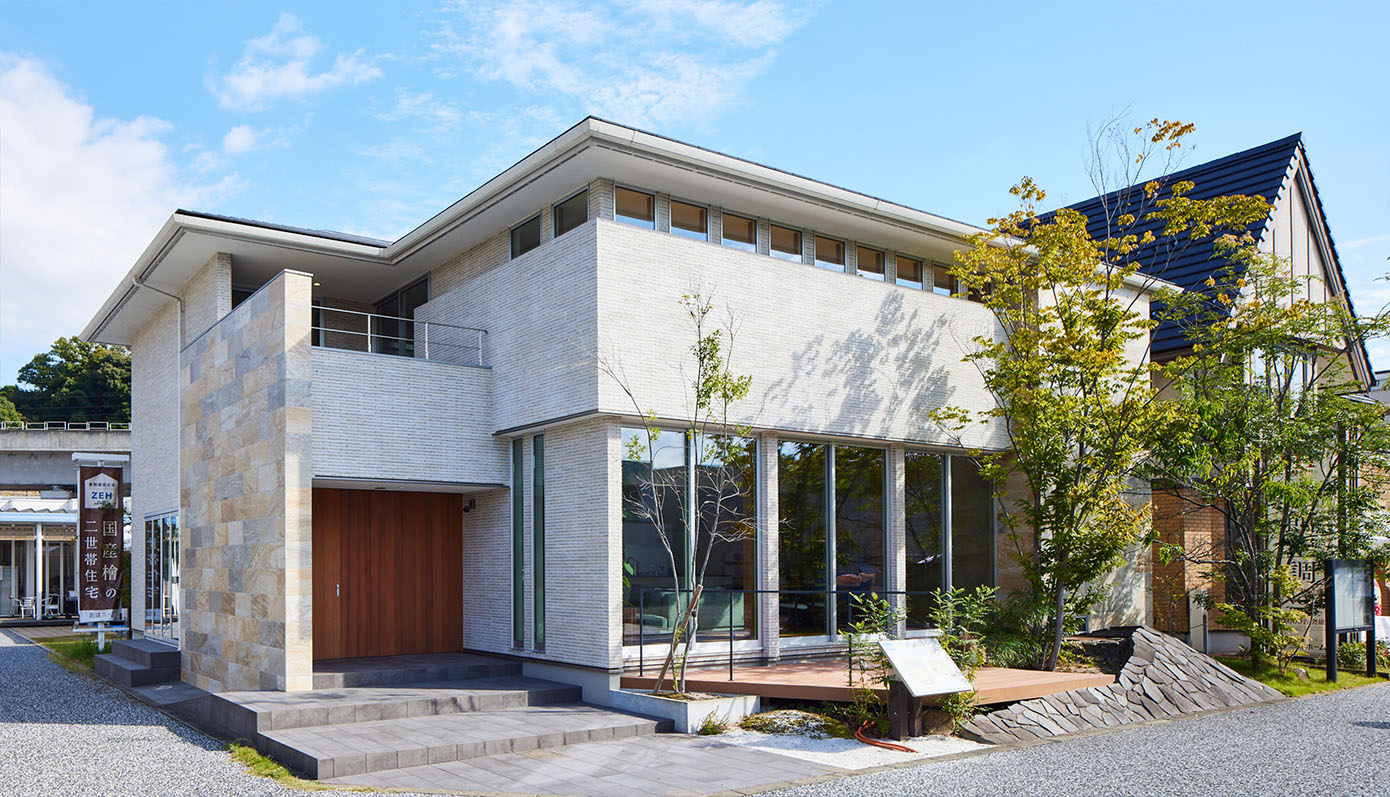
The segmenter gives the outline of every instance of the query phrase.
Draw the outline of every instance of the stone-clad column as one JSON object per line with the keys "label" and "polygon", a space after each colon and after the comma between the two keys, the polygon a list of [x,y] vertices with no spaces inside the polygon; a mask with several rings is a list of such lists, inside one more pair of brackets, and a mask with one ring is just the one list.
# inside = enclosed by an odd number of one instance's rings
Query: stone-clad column
{"label": "stone-clad column", "polygon": [[[779,552],[778,541],[779,519],[778,480],[778,438],[771,433],[760,436],[757,459],[758,487],[757,547],[759,560],[759,580],[756,587],[762,590],[777,590],[779,583]],[[758,634],[767,660],[774,661],[780,657],[779,630],[779,602],[777,594],[761,594],[758,600]]]}

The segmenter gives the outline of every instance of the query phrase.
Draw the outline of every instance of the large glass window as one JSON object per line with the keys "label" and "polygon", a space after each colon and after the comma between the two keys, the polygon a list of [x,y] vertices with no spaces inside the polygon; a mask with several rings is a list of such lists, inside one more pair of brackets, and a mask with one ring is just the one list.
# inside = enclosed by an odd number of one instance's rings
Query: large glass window
{"label": "large glass window", "polygon": [[844,242],[820,236],[814,236],[814,261],[816,266],[830,270],[843,272],[845,268],[845,246]]}
{"label": "large glass window", "polygon": [[755,595],[741,592],[757,589],[756,516],[756,442],[749,438],[699,435],[693,439],[693,457],[698,460],[695,470],[695,511],[699,532],[694,541],[694,566],[697,574],[703,574],[704,595],[698,608],[700,632],[727,637],[731,629],[736,636],[750,636],[755,630]]}
{"label": "large glass window", "polygon": [[625,427],[621,431],[624,449],[622,473],[623,560],[628,586],[625,603],[625,625],[629,640],[635,641],[640,626],[646,634],[668,633],[679,620],[676,580],[686,584],[688,561],[683,495],[687,489],[688,474],[684,435],[679,432],[663,431],[650,437],[646,429]]}
{"label": "large glass window", "polygon": [[939,264],[934,264],[932,268],[933,276],[932,291],[937,294],[949,296],[954,294],[955,289],[955,278],[950,274],[949,267]]}
{"label": "large glass window", "polygon": [[755,219],[724,213],[722,217],[722,241],[723,245],[751,252],[757,252],[757,223]]}
{"label": "large glass window", "polygon": [[856,248],[856,271],[862,276],[880,281],[885,280],[886,259],[885,252],[860,246]]}
{"label": "large glass window", "polygon": [[[942,588],[945,563],[943,554],[942,457],[931,453],[911,451],[905,453],[905,527],[906,591],[910,593],[927,593]],[[909,594],[906,601],[907,628],[925,628],[929,626],[931,603],[927,595]]]}
{"label": "large glass window", "polygon": [[993,492],[990,483],[980,476],[978,466],[969,457],[953,457],[951,464],[951,524],[952,586],[970,589],[994,584]]}
{"label": "large glass window", "polygon": [[545,645],[546,616],[545,573],[545,472],[544,435],[538,434],[532,437],[532,468],[533,546],[532,555],[533,577],[533,645],[536,650],[543,650]]}
{"label": "large glass window", "polygon": [[675,200],[671,200],[670,204],[671,218],[671,233],[698,240],[708,240],[708,208]]}
{"label": "large glass window", "polygon": [[513,647],[520,648],[524,646],[524,548],[525,542],[524,519],[524,475],[523,464],[524,442],[520,437],[512,440],[511,509],[512,533],[512,627]]}
{"label": "large glass window", "polygon": [[923,260],[901,256],[897,257],[896,281],[898,285],[918,289],[923,288]]}
{"label": "large glass window", "polygon": [[779,614],[781,635],[823,635],[828,630],[826,593],[827,521],[825,509],[827,497],[827,446],[814,443],[784,442],[779,446],[778,477],[780,517],[778,538],[779,554]]}
{"label": "large glass window", "polygon": [[802,233],[798,230],[771,224],[770,229],[770,253],[775,257],[788,260],[803,261],[802,244]]}
{"label": "large glass window", "polygon": [[621,222],[653,230],[655,226],[655,195],[645,193],[622,187],[615,187],[615,219]]}
{"label": "large glass window", "polygon": [[510,252],[513,259],[540,246],[541,238],[540,216],[538,215],[512,228],[510,235]]}
{"label": "large glass window", "polygon": [[555,205],[552,210],[553,220],[553,237],[558,237],[586,222],[588,218],[588,191],[586,189]]}
{"label": "large glass window", "polygon": [[835,588],[837,592],[837,623],[840,630],[846,630],[853,619],[853,595],[866,595],[886,589],[885,571],[885,466],[886,454],[885,450],[836,446],[834,452],[835,496]]}
{"label": "large glass window", "polygon": [[375,315],[372,319],[372,352],[405,356],[414,356],[414,330],[413,319],[415,311],[429,300],[429,278],[423,278],[408,286],[379,300],[374,307]]}

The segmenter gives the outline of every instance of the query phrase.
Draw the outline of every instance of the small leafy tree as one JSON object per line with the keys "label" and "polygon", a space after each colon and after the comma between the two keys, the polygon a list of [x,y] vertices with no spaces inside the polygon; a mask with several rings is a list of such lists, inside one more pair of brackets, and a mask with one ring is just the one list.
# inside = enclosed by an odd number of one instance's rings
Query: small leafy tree
{"label": "small leafy tree", "polygon": [[629,459],[644,463],[628,511],[654,528],[670,567],[678,621],[672,626],[669,650],[654,691],[661,692],[667,670],[674,668],[674,691],[684,693],[686,664],[699,626],[699,607],[711,556],[718,545],[743,541],[756,536],[756,525],[742,510],[751,499],[750,484],[751,458],[746,444],[749,428],[732,420],[732,407],[747,397],[752,377],[735,374],[729,364],[734,349],[735,331],[732,316],[721,325],[715,321],[713,301],[694,289],[680,300],[694,337],[685,362],[663,365],[683,381],[686,392],[686,416],[665,425],[679,427],[690,455],[686,463],[694,467],[693,491],[682,470],[657,466],[663,423],[657,413],[645,407],[620,363],[600,359],[600,370],[619,385],[643,420],[642,433],[624,441]]}
{"label": "small leafy tree", "polygon": [[[933,591],[931,613],[932,624],[940,631],[939,643],[965,677],[973,683],[976,673],[986,662],[988,651],[985,640],[992,618],[997,616],[996,588],[980,586],[972,590],[961,588]],[[972,691],[940,695],[937,705],[938,709],[950,716],[957,729],[975,714],[974,703],[977,693]]]}
{"label": "small leafy tree", "polygon": [[1302,585],[1288,574],[1294,559],[1373,558],[1372,540],[1385,529],[1380,502],[1390,470],[1390,432],[1383,405],[1366,400],[1350,364],[1361,341],[1384,333],[1385,317],[1358,318],[1335,295],[1324,301],[1317,276],[1294,275],[1289,262],[1258,253],[1249,240],[1229,239],[1219,245],[1229,265],[1207,281],[1206,290],[1175,299],[1170,312],[1192,343],[1190,352],[1163,367],[1175,408],[1155,442],[1151,466],[1154,483],[1188,510],[1213,512],[1225,530],[1212,544],[1163,545],[1162,557],[1202,569],[1202,575],[1221,585],[1224,596],[1205,596],[1224,624],[1249,636],[1252,664],[1272,657],[1281,670],[1305,642],[1299,625],[1318,601],[1321,583]]}
{"label": "small leafy tree", "polygon": [[847,645],[849,671],[847,680],[854,696],[849,710],[859,727],[877,724],[886,718],[886,703],[879,692],[888,688],[893,672],[892,667],[880,644],[883,640],[896,638],[896,628],[906,614],[875,593],[865,595],[851,593],[849,597],[854,606],[854,620],[845,634]]}

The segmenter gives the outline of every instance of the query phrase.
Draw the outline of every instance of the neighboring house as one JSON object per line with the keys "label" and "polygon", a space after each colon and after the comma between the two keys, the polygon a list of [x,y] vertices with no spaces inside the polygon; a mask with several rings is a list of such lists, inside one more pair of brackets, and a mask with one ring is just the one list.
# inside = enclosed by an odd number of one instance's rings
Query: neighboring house
{"label": "neighboring house", "polygon": [[[1315,301],[1337,301],[1353,307],[1300,133],[1241,152],[1175,172],[1159,180],[1164,190],[1180,181],[1193,182],[1188,198],[1205,199],[1229,195],[1261,196],[1273,205],[1269,216],[1248,228],[1261,252],[1287,259],[1294,276],[1306,278],[1306,298]],[[1206,613],[1193,600],[1200,591],[1224,597],[1224,583],[1203,576],[1204,566],[1177,563],[1154,566],[1151,616],[1159,629],[1185,637],[1198,647]],[[1189,290],[1202,291],[1207,278],[1220,279],[1230,263],[1214,251],[1212,241],[1179,244],[1159,234],[1154,243],[1137,253],[1144,272]],[[1227,543],[1224,515],[1161,491],[1154,494],[1154,523],[1161,543],[1177,544],[1194,551],[1222,551]],[[1087,216],[1090,233],[1097,238],[1115,234],[1107,222],[1133,210],[1142,190],[1136,185],[1071,206]],[[1162,363],[1190,351],[1178,324],[1166,320],[1152,333],[1150,359]],[[1369,389],[1374,382],[1364,345],[1353,345],[1345,375]],[[1209,626],[1218,636],[1210,642],[1217,649],[1232,649],[1239,643],[1234,634],[1219,631],[1213,618]],[[1132,231],[1139,234],[1148,229],[1160,234],[1158,221],[1138,223]]]}
{"label": "neighboring house", "polygon": [[[137,579],[144,579],[144,550],[175,536],[182,611],[174,618],[135,607],[136,633],[173,640],[181,649],[184,679],[207,690],[308,689],[315,659],[466,649],[521,657],[533,672],[564,681],[608,684],[639,655],[634,642],[659,635],[675,621],[669,567],[651,528],[630,512],[635,466],[624,443],[640,420],[620,384],[602,375],[601,362],[619,367],[639,401],[667,428],[656,466],[691,472],[680,420],[689,416],[680,364],[693,342],[680,297],[698,288],[733,315],[740,332],[732,369],[752,376],[753,388],[736,419],[754,430],[739,460],[757,538],[718,550],[701,628],[718,641],[701,647],[759,661],[835,650],[853,591],[923,592],[939,585],[1018,584],[991,494],[966,455],[925,414],[933,407],[991,402],[975,365],[962,361],[975,335],[999,333],[988,310],[954,294],[944,266],[977,228],[708,150],[589,117],[395,242],[181,211],[174,213],[82,334],[87,340],[131,346]],[[1108,622],[1144,623],[1147,585],[1141,576],[1117,587],[1128,594]],[[998,426],[974,429],[964,445],[998,451],[1006,438]],[[925,624],[920,598],[908,598],[909,631]]]}
{"label": "neighboring house", "polygon": [[[0,617],[19,621],[54,620],[76,616],[76,491],[77,471],[71,454],[82,453],[129,456],[131,435],[127,424],[43,422],[0,424]],[[128,472],[125,493],[129,495]]]}

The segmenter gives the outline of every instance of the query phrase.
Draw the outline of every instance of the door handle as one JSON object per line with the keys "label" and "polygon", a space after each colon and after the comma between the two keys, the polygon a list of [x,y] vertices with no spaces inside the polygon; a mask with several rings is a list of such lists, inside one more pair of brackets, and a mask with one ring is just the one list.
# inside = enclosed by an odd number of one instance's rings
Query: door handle
{"label": "door handle", "polygon": [[340,597],[340,584],[335,584],[335,597]]}

